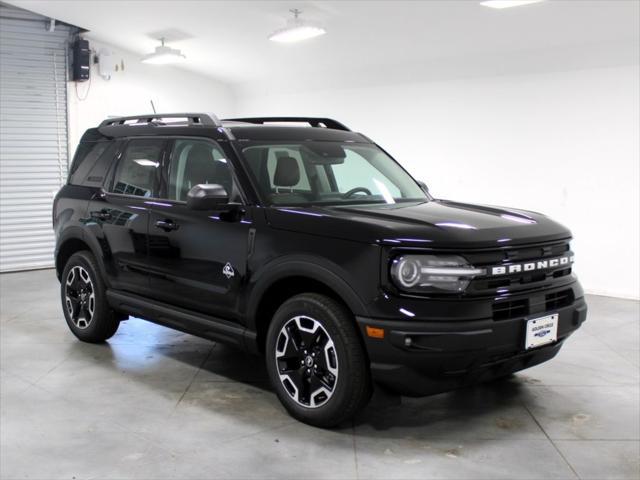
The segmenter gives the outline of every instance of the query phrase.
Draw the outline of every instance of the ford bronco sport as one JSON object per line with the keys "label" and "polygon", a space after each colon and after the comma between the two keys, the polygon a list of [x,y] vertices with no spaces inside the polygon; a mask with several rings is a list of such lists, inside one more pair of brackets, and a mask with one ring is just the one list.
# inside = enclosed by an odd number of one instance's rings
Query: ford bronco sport
{"label": "ford bronco sport", "polygon": [[244,118],[219,121],[214,115],[195,113],[109,118],[83,135],[70,170],[68,182],[59,192],[53,205],[53,223],[57,239],[55,255],[64,312],[69,329],[83,342],[101,342],[111,337],[129,315],[264,355],[273,389],[290,414],[303,422],[324,427],[334,426],[353,416],[370,398],[373,382],[407,395],[427,395],[507,375],[551,359],[586,318],[587,309],[582,289],[573,273],[569,230],[543,215],[527,211],[435,199],[378,145],[334,120],[322,118]]}

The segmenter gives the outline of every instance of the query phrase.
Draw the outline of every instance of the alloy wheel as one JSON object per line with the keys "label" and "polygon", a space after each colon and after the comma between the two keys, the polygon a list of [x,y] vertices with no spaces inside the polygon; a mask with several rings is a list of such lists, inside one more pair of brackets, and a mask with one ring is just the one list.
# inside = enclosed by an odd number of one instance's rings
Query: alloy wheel
{"label": "alloy wheel", "polygon": [[65,289],[65,303],[70,319],[77,328],[82,329],[86,329],[90,324],[93,318],[95,310],[95,289],[87,270],[80,266],[74,266],[69,272],[66,280]]}
{"label": "alloy wheel", "polygon": [[338,360],[334,342],[324,327],[315,319],[305,316],[296,316],[287,321],[280,330],[276,343],[276,365],[280,381],[288,395],[300,405],[309,408],[316,408],[325,404],[331,397],[335,391],[338,379]]}

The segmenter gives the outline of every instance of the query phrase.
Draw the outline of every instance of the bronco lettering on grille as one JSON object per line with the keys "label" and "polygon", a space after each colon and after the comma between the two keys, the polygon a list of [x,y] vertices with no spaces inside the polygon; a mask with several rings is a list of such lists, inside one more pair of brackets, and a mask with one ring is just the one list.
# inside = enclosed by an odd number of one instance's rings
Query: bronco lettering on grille
{"label": "bronco lettering on grille", "polygon": [[563,266],[568,266],[574,262],[574,255],[566,256],[545,260],[541,260],[530,262],[491,267],[488,271],[491,276],[495,276],[504,275],[541,270]]}

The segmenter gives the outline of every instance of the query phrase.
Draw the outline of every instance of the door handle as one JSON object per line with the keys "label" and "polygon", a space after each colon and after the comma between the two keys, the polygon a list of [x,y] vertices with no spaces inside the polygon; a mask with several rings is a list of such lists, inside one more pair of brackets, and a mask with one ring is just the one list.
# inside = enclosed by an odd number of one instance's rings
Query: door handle
{"label": "door handle", "polygon": [[112,216],[110,212],[104,209],[100,211],[94,211],[90,212],[91,217],[101,220],[108,220],[112,219]]}
{"label": "door handle", "polygon": [[159,228],[167,232],[179,229],[179,225],[168,219],[164,219],[166,220],[159,220],[155,222],[156,229],[157,228]]}

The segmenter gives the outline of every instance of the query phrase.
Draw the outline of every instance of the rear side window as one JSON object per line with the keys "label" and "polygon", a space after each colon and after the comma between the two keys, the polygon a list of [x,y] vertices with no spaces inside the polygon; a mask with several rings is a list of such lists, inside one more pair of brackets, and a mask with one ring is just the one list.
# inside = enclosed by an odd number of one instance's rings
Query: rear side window
{"label": "rear side window", "polygon": [[125,151],[120,160],[114,175],[112,191],[114,193],[146,197],[152,197],[156,195],[157,179],[160,169],[165,141],[161,139],[139,139],[129,141]]}
{"label": "rear side window", "polygon": [[70,170],[69,181],[70,184],[96,186],[102,185],[105,175],[115,155],[116,149],[116,141],[101,141],[99,142],[81,142],[78,147]]}

